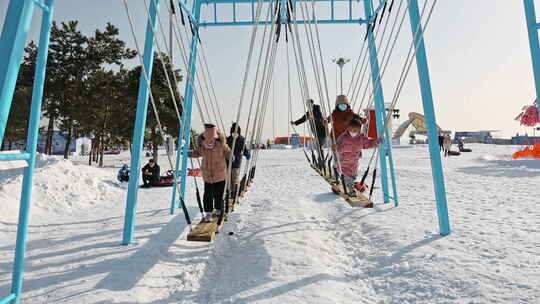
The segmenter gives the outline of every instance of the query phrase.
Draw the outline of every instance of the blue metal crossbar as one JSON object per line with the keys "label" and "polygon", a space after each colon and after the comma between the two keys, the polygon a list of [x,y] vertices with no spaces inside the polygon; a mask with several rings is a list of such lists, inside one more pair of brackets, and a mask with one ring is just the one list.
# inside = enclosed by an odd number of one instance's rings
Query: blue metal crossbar
{"label": "blue metal crossbar", "polygon": [[16,294],[10,294],[9,296],[5,297],[6,298],[0,300],[0,304],[5,304],[9,303],[15,299],[16,298]]}
{"label": "blue metal crossbar", "polygon": [[34,0],[34,2],[35,4],[46,12],[50,11],[49,10],[49,6],[48,6],[44,3],[39,0]]}
{"label": "blue metal crossbar", "polygon": [[31,158],[31,154],[29,153],[17,153],[15,154],[0,154],[0,161],[4,161],[23,160],[28,160]]}
{"label": "blue metal crossbar", "polygon": [[[205,27],[228,26],[247,26],[255,24],[255,21],[232,21],[230,22],[212,22],[200,23],[200,26]],[[369,23],[368,21],[362,20],[344,19],[342,20],[317,20],[317,24],[360,24]],[[269,25],[273,22],[269,21],[259,21],[258,24],[261,25]],[[309,21],[305,21],[304,20],[295,22],[298,24],[312,23],[316,20]]]}

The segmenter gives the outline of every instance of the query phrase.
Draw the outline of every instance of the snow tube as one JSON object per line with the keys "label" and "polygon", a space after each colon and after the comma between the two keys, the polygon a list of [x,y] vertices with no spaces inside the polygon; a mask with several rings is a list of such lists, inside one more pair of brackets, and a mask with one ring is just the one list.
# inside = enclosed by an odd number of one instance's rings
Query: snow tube
{"label": "snow tube", "polygon": [[465,149],[460,149],[460,152],[463,152],[461,153],[466,152],[472,152],[472,149],[464,148]]}
{"label": "snow tube", "polygon": [[155,182],[151,184],[151,187],[169,187],[173,185],[174,183],[174,172],[171,170],[168,171],[164,174],[166,175],[161,176],[159,181]]}
{"label": "snow tube", "polygon": [[461,155],[461,153],[457,151],[450,151],[449,150],[448,155],[453,156],[457,156]]}

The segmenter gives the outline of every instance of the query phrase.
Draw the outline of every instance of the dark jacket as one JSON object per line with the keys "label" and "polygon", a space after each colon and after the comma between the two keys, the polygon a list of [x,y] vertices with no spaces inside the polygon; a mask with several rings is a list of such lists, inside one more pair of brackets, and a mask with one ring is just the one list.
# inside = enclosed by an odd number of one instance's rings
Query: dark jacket
{"label": "dark jacket", "polygon": [[[245,143],[245,139],[242,135],[238,135],[236,139],[236,143],[234,146],[234,150],[233,154],[234,156],[234,160],[232,164],[232,168],[236,169],[240,168],[242,160],[242,153],[245,158],[249,160],[251,156],[250,152],[248,148]],[[227,144],[232,150],[233,144],[233,137],[232,135],[227,138]]]}
{"label": "dark jacket", "polygon": [[150,166],[151,165],[147,164],[142,168],[142,172],[148,172],[152,174],[155,177],[159,178],[160,176],[160,168],[158,164],[156,163],[154,167],[150,167]]}
{"label": "dark jacket", "polygon": [[[311,130],[317,135],[318,138],[325,138],[327,134],[327,131],[325,126],[324,125],[324,118],[322,114],[320,106],[315,104],[312,109],[315,125],[315,130]],[[308,111],[299,119],[295,121],[294,120],[294,125],[299,125],[305,122],[309,119],[311,115],[310,111]]]}

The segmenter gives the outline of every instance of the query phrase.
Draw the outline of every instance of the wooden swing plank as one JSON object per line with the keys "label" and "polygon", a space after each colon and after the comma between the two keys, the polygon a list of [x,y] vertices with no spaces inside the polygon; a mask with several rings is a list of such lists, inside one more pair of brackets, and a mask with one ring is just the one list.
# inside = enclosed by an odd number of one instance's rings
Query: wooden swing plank
{"label": "wooden swing plank", "polygon": [[[202,242],[211,242],[215,239],[216,235],[219,231],[219,230],[227,220],[229,214],[224,214],[225,217],[220,225],[218,225],[218,218],[214,219],[210,222],[205,222],[201,221],[200,223],[196,225],[194,229],[188,233],[187,237],[187,241]],[[231,198],[229,202],[230,208],[234,208],[233,202]]]}
{"label": "wooden swing plank", "polygon": [[351,197],[348,195],[344,193],[343,188],[341,185],[332,184],[332,189],[336,192],[352,206],[350,207],[361,208],[373,208],[373,202],[366,196],[362,193],[358,192],[356,197]]}
{"label": "wooden swing plank", "polygon": [[212,242],[215,238],[216,232],[218,228],[217,219],[210,222],[200,222],[193,230],[188,233],[187,238],[188,241],[203,242]]}

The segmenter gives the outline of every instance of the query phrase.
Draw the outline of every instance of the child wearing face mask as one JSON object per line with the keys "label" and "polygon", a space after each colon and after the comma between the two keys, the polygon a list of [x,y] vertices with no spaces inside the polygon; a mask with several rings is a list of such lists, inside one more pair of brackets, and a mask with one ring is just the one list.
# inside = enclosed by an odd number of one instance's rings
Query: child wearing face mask
{"label": "child wearing face mask", "polygon": [[354,184],[357,178],[358,164],[359,159],[362,157],[362,149],[366,149],[375,148],[381,140],[368,138],[365,134],[361,133],[362,123],[359,119],[354,119],[349,122],[346,130],[338,137],[336,146],[341,170],[345,181],[349,196],[356,196],[357,194],[354,188]]}

